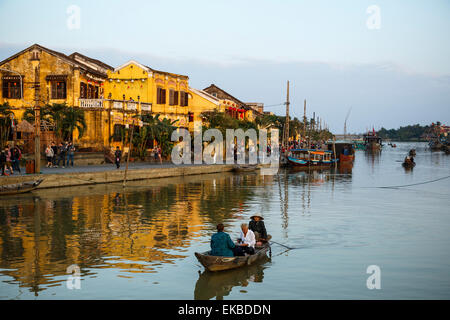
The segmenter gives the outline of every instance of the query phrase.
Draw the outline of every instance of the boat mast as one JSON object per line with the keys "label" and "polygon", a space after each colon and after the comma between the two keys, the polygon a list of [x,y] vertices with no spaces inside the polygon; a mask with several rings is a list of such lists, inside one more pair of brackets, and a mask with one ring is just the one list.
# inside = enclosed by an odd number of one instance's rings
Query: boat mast
{"label": "boat mast", "polygon": [[283,145],[285,152],[285,156],[287,153],[287,151],[289,143],[289,104],[290,106],[289,97],[289,81],[287,81],[287,89],[286,108],[286,118],[284,132],[283,141]]}

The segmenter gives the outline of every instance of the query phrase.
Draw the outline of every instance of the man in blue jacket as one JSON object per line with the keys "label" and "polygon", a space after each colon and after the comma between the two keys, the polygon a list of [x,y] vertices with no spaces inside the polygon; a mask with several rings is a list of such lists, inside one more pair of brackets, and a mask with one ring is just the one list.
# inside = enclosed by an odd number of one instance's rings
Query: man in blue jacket
{"label": "man in blue jacket", "polygon": [[224,232],[224,225],[221,223],[217,225],[217,233],[213,234],[211,240],[211,255],[215,256],[234,257],[233,249],[235,248],[235,245],[228,234]]}

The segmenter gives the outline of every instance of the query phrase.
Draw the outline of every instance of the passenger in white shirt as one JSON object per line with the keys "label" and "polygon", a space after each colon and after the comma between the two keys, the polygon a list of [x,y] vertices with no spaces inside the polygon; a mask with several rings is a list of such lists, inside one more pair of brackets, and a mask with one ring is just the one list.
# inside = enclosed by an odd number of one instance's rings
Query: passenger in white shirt
{"label": "passenger in white shirt", "polygon": [[247,253],[248,254],[254,254],[255,252],[254,248],[256,243],[256,239],[254,234],[253,231],[252,231],[248,229],[248,224],[244,223],[241,226],[241,232],[239,240],[238,238],[238,243],[234,251],[235,256],[243,256]]}

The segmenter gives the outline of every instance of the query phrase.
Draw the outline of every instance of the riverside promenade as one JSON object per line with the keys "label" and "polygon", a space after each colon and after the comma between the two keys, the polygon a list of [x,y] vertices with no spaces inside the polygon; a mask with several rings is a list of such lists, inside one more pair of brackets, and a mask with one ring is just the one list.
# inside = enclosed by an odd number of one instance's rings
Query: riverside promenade
{"label": "riverside promenade", "polygon": [[[5,185],[40,179],[44,179],[38,189],[96,184],[113,183],[118,183],[124,181],[125,168],[125,164],[121,165],[120,169],[117,169],[114,164],[104,164],[100,165],[94,165],[80,166],[61,168],[50,168],[42,167],[40,174],[24,174],[26,168],[21,168],[23,174],[17,174],[0,177],[0,185]],[[185,164],[181,165],[176,165],[170,162],[166,162],[162,164],[137,162],[129,164],[127,175],[127,181],[151,179],[182,176],[228,172],[233,170],[234,165],[220,164],[213,165],[201,164],[197,165],[193,164],[189,165]]]}

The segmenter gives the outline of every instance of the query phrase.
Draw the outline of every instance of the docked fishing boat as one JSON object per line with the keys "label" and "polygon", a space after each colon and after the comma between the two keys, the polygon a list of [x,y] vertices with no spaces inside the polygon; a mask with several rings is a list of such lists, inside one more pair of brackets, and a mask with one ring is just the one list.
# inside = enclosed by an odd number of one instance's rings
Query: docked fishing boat
{"label": "docked fishing boat", "polygon": [[380,150],[382,146],[382,140],[376,133],[374,129],[372,132],[368,132],[368,133],[364,135],[364,141],[365,149],[371,151],[373,151]]}
{"label": "docked fishing boat", "polygon": [[0,195],[12,195],[24,193],[29,192],[35,189],[42,183],[43,179],[38,179],[40,180],[30,181],[20,183],[5,185],[0,186]]}
{"label": "docked fishing boat", "polygon": [[365,150],[365,148],[366,148],[363,140],[353,140],[353,142],[355,150]]}
{"label": "docked fishing boat", "polygon": [[199,262],[209,271],[213,272],[233,269],[253,264],[256,261],[266,256],[271,249],[270,244],[267,242],[261,246],[255,248],[255,252],[253,255],[239,256],[233,257],[211,256],[209,251],[202,253],[195,252],[195,255]]}
{"label": "docked fishing boat", "polygon": [[328,151],[334,152],[335,150],[337,156],[333,157],[339,159],[339,164],[341,165],[345,163],[350,163],[354,162],[355,156],[355,146],[353,142],[351,141],[328,141],[327,144]]}
{"label": "docked fishing boat", "polygon": [[312,168],[329,168],[333,164],[339,160],[332,158],[333,152],[328,150],[304,149],[291,149],[289,153],[287,158],[290,165],[297,167]]}
{"label": "docked fishing boat", "polygon": [[252,164],[248,164],[244,165],[244,164],[242,165],[236,165],[233,167],[233,171],[236,172],[247,172],[254,171],[258,168],[256,164],[250,165]]}

